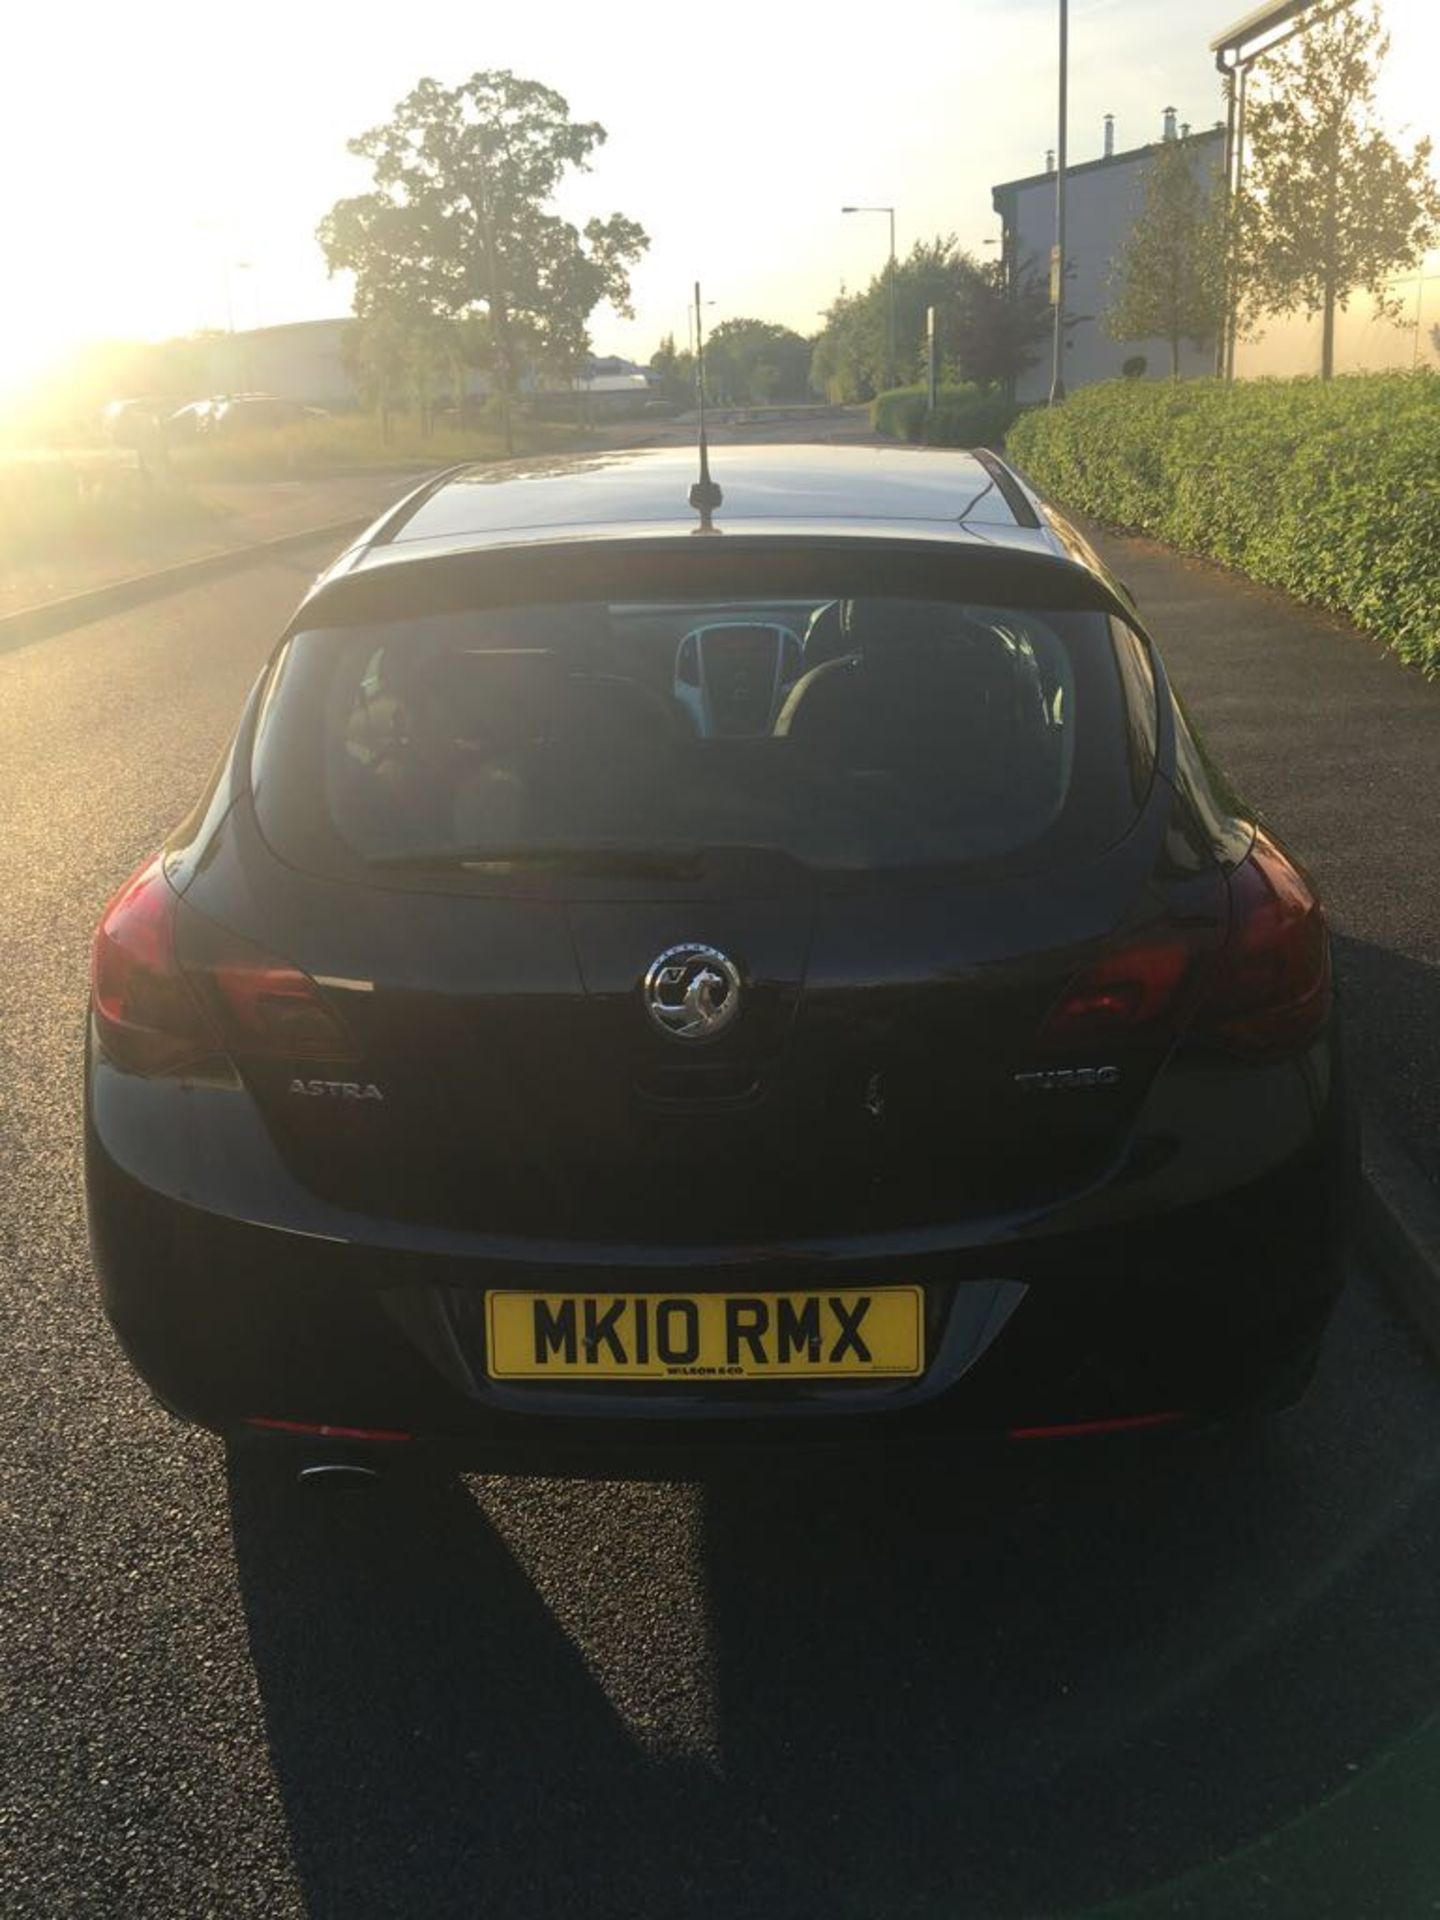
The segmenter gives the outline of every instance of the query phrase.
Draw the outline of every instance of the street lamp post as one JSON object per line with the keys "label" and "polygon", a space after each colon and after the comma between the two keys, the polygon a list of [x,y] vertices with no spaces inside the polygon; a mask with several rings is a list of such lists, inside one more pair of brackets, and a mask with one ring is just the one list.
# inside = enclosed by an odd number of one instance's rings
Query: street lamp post
{"label": "street lamp post", "polygon": [[1307,0],[1277,0],[1273,6],[1247,15],[1234,29],[1209,43],[1225,87],[1227,105],[1223,175],[1223,195],[1227,221],[1227,234],[1222,287],[1222,318],[1217,337],[1216,374],[1228,380],[1234,380],[1237,339],[1237,293],[1233,222],[1234,208],[1243,188],[1246,117],[1247,74],[1255,63],[1306,30],[1309,23]]}
{"label": "street lamp post", "polygon": [[252,263],[245,260],[227,260],[225,270],[225,287],[227,330],[229,342],[229,370],[232,384],[240,374],[235,314],[233,276],[235,272],[251,272]]}
{"label": "street lamp post", "polygon": [[1059,82],[1056,195],[1056,232],[1052,287],[1054,307],[1054,327],[1050,402],[1053,406],[1065,398],[1064,367],[1066,210],[1068,82],[1068,0],[1059,0]]}
{"label": "street lamp post", "polygon": [[689,344],[692,352],[698,360],[700,349],[701,319],[700,309],[702,305],[706,308],[712,308],[718,303],[712,299],[699,300],[699,283],[696,282],[696,295],[687,310]]}
{"label": "street lamp post", "polygon": [[887,374],[890,387],[897,385],[896,290],[895,212],[894,205],[846,205],[841,208],[842,214],[869,213],[883,213],[889,216],[889,229],[887,349]]}
{"label": "street lamp post", "polygon": [[694,301],[695,345],[697,396],[702,425],[706,398],[704,372],[702,318],[702,299],[700,281],[694,283]]}

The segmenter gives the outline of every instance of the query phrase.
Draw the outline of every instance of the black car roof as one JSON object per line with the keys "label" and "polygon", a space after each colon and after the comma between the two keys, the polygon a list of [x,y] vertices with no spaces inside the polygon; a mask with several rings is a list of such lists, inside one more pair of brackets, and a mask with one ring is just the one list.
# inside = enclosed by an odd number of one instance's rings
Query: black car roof
{"label": "black car roof", "polygon": [[[712,447],[709,467],[724,496],[714,516],[714,533],[762,546],[844,542],[851,546],[956,549],[1083,574],[1108,597],[1125,594],[1081,538],[1043,504],[1005,463],[989,452],[878,446],[789,445]],[[433,477],[374,525],[318,582],[316,591],[348,602],[365,581],[378,588],[384,575],[421,569],[429,579],[483,559],[540,562],[545,551],[578,558],[577,547],[670,547],[703,530],[688,495],[700,469],[694,447],[669,446],[470,465]]]}
{"label": "black car roof", "polygon": [[[753,532],[778,522],[897,525],[995,534],[1038,526],[1033,504],[1005,465],[988,452],[862,446],[784,445],[712,448],[710,467],[725,496],[715,517],[718,528]],[[694,448],[677,446],[470,465],[442,475],[413,494],[370,532],[361,550],[421,542],[442,543],[450,549],[549,538],[583,530],[693,530],[697,520],[688,495],[699,468]]]}

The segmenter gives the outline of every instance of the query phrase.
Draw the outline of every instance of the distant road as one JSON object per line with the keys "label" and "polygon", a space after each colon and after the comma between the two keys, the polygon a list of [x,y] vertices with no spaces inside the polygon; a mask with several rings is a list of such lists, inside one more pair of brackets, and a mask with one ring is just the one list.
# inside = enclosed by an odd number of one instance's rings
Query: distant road
{"label": "distant road", "polygon": [[[787,407],[745,409],[715,408],[707,409],[707,435],[712,445],[740,444],[827,443],[878,443],[869,421],[869,406],[798,405]],[[698,415],[692,412],[671,418],[633,423],[637,444],[681,444],[694,441],[698,432]],[[613,431],[618,435],[625,431],[617,424]]]}

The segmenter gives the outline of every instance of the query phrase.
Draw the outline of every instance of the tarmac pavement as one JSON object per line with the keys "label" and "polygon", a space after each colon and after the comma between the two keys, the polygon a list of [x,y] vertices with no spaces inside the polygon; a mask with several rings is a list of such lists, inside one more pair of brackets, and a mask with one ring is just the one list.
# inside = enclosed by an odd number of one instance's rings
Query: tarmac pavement
{"label": "tarmac pavement", "polygon": [[1366,637],[1329,616],[1205,562],[1189,560],[1149,541],[1089,530],[1111,567],[1130,585],[1176,685],[1212,752],[1245,797],[1273,821],[1322,886],[1336,939],[1337,969],[1364,1099],[1433,1182],[1440,1186],[1440,835],[1435,821],[1440,777],[1440,689]]}

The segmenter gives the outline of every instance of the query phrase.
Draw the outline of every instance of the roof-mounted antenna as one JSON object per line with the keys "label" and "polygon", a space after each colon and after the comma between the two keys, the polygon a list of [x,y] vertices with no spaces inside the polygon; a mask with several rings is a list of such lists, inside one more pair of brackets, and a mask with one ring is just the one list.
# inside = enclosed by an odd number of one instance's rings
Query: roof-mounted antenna
{"label": "roof-mounted antenna", "polygon": [[711,478],[708,461],[708,442],[706,424],[706,397],[704,368],[701,288],[698,279],[694,285],[696,337],[696,375],[699,422],[699,477],[689,490],[688,502],[701,516],[700,532],[714,532],[712,514],[723,502],[723,490]]}

